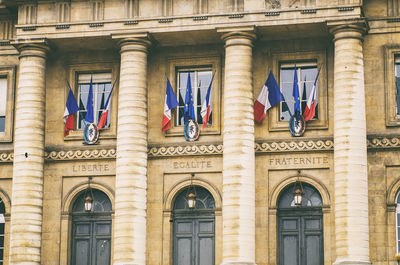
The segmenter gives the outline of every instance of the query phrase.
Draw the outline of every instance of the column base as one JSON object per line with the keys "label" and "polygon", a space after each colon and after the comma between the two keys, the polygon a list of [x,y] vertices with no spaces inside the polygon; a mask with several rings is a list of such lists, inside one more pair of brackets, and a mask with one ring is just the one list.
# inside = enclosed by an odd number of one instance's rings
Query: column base
{"label": "column base", "polygon": [[336,260],[332,265],[372,265],[372,263],[368,261],[353,260],[347,259],[338,259],[340,260]]}

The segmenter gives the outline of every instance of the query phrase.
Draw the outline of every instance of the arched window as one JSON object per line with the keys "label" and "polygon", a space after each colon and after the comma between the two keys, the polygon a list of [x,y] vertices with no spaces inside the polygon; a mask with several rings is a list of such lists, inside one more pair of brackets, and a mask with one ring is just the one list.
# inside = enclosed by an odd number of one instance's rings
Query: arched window
{"label": "arched window", "polygon": [[189,209],[187,201],[188,188],[182,189],[175,199],[172,217],[173,219],[173,265],[195,265],[200,264],[215,265],[215,202],[213,197],[209,191],[201,187],[195,185],[196,199],[196,204],[194,209]]}
{"label": "arched window", "polygon": [[4,254],[5,236],[5,207],[4,203],[2,199],[0,199],[0,265],[3,265],[4,258]]}
{"label": "arched window", "polygon": [[303,191],[304,193],[302,203],[299,207],[294,204],[294,185],[290,185],[283,190],[280,195],[278,201],[278,264],[281,265],[297,265],[320,264],[324,264],[323,253],[323,227],[322,200],[321,196],[315,188],[307,184],[303,184]]}
{"label": "arched window", "polygon": [[398,193],[396,197],[396,221],[395,219],[396,227],[396,254],[399,254],[400,252],[400,191],[398,191]]}
{"label": "arched window", "polygon": [[99,190],[93,189],[93,210],[90,212],[85,212],[84,202],[85,192],[81,192],[77,197],[72,208],[72,224],[71,247],[71,265],[110,265],[111,243],[111,214],[112,206],[110,201],[106,194]]}

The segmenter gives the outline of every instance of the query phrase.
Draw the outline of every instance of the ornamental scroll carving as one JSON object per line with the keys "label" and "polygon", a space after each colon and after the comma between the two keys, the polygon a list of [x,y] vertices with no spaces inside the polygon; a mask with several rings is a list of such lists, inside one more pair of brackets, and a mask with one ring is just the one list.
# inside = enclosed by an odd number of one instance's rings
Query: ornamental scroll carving
{"label": "ornamental scroll carving", "polygon": [[[326,139],[295,140],[291,141],[273,141],[259,142],[255,143],[255,152],[260,153],[300,152],[325,151],[334,151],[334,143],[332,138]],[[163,146],[149,146],[148,153],[149,158],[157,158],[177,156],[210,155],[223,155],[223,144],[209,144],[207,145]],[[93,149],[81,150],[55,151],[45,152],[45,161],[69,161],[73,160],[116,159],[116,148],[110,148],[108,149]],[[367,150],[400,148],[400,137],[369,137],[367,140]],[[15,155],[11,152],[0,153],[0,163],[12,163]]]}

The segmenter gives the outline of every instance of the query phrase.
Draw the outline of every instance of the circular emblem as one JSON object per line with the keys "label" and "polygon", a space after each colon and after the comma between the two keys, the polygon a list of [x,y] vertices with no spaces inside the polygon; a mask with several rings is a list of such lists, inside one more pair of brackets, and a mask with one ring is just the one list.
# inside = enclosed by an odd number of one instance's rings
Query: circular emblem
{"label": "circular emblem", "polygon": [[198,124],[195,120],[191,119],[190,118],[186,124],[185,123],[184,130],[184,134],[187,141],[196,141],[199,137],[199,132],[200,132]]}
{"label": "circular emblem", "polygon": [[95,144],[98,141],[99,133],[98,129],[96,124],[92,123],[86,123],[84,129],[83,133],[84,137],[84,141],[89,145]]}
{"label": "circular emblem", "polygon": [[294,115],[292,115],[289,122],[289,129],[293,136],[298,137],[303,135],[305,131],[306,125],[303,117],[301,115],[299,120],[296,119]]}

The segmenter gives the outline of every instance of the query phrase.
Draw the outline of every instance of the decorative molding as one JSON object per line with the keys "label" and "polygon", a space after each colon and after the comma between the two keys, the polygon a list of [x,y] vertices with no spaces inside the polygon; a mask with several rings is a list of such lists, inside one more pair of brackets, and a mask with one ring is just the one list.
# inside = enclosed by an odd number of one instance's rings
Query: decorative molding
{"label": "decorative molding", "polygon": [[124,25],[135,25],[139,23],[139,21],[137,20],[132,20],[124,22]]}
{"label": "decorative molding", "polygon": [[89,27],[103,27],[104,25],[104,23],[103,22],[100,22],[96,23],[91,23],[90,22]]}
{"label": "decorative molding", "polygon": [[194,22],[195,21],[202,20],[208,20],[208,16],[195,16],[197,17],[193,17]]}
{"label": "decorative molding", "polygon": [[7,153],[3,152],[5,153],[0,153],[0,163],[9,162],[13,162],[14,157],[14,153],[13,152]]}
{"label": "decorative molding", "polygon": [[354,7],[339,7],[338,10],[340,12],[353,11],[354,9]]}
{"label": "decorative molding", "polygon": [[324,139],[322,140],[308,140],[284,141],[276,142],[276,141],[257,143],[255,145],[255,149],[256,153],[269,153],[282,152],[317,151],[333,151],[334,147],[333,139]]}
{"label": "decorative molding", "polygon": [[280,14],[280,12],[279,11],[276,11],[272,12],[267,12],[266,11],[265,16],[279,16]]}
{"label": "decorative molding", "polygon": [[60,25],[56,25],[55,28],[58,29],[69,29],[71,25],[69,24],[58,24]]}
{"label": "decorative molding", "polygon": [[116,151],[115,147],[110,149],[93,149],[81,150],[59,151],[52,151],[49,153],[45,152],[45,160],[49,161],[66,160],[80,160],[103,159],[115,159],[116,157]]}
{"label": "decorative molding", "polygon": [[244,16],[244,14],[240,13],[238,14],[234,14],[228,15],[228,18],[243,18]]}
{"label": "decorative molding", "polygon": [[377,136],[379,137],[371,137],[368,139],[367,140],[367,148],[370,149],[381,149],[396,148],[400,148],[400,137],[395,136],[393,137],[381,137]]}
{"label": "decorative molding", "polygon": [[159,147],[154,146],[150,148],[148,153],[149,157],[166,157],[184,155],[222,155],[223,151],[223,144],[211,144],[209,145],[198,145],[176,146],[169,146],[167,147],[163,146]]}
{"label": "decorative molding", "polygon": [[[260,153],[304,152],[321,151],[334,151],[334,143],[332,138],[318,139],[284,141],[255,142],[255,152]],[[163,146],[155,145],[149,146],[148,151],[149,158],[173,157],[180,156],[216,155],[223,155],[223,144],[215,143],[217,144]],[[55,151],[45,152],[45,161],[62,161],[104,159],[116,159],[116,148],[109,148],[107,149],[91,149],[81,150]],[[367,146],[368,150],[381,149],[400,149],[400,137],[394,136],[381,137],[377,136],[375,137],[368,137],[367,142]],[[14,156],[13,152],[4,152],[0,154],[0,163],[12,163]]]}
{"label": "decorative molding", "polygon": [[315,9],[303,9],[305,10],[301,10],[301,14],[313,14],[317,12],[317,10]]}
{"label": "decorative molding", "polygon": [[173,21],[173,19],[171,18],[162,18],[164,19],[159,19],[158,22],[161,23],[168,23]]}

